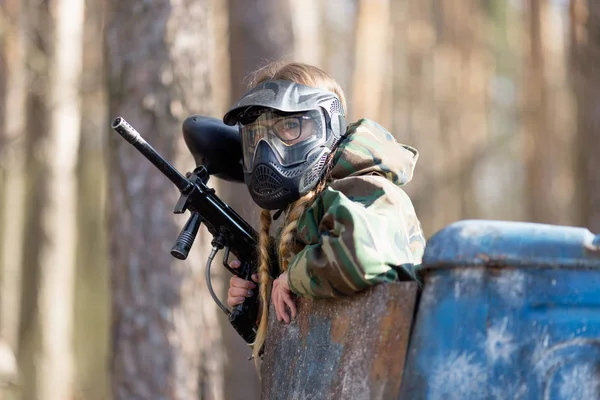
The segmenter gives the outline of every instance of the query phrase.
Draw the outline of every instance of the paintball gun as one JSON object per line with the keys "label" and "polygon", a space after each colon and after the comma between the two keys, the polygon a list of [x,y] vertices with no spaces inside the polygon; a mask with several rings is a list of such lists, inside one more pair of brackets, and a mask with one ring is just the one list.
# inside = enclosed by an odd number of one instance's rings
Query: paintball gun
{"label": "paintball gun", "polygon": [[[171,250],[172,256],[182,260],[186,259],[196,237],[199,227],[203,223],[213,237],[211,244],[212,250],[207,261],[205,274],[209,291],[213,299],[228,317],[231,324],[247,343],[253,343],[256,335],[256,318],[258,311],[257,291],[250,297],[231,311],[219,300],[211,285],[210,270],[213,259],[219,250],[224,249],[223,265],[232,273],[248,281],[256,270],[257,232],[242,218],[216,195],[215,190],[206,186],[211,175],[230,181],[243,182],[241,162],[241,146],[237,128],[228,126],[215,118],[194,115],[186,119],[183,124],[184,140],[196,162],[196,168],[184,176],[167,161],[149,144],[141,136],[126,120],[119,116],[112,122],[112,128],[131,144],[166,176],[179,190],[181,194],[176,204],[173,212],[180,215],[189,209],[190,215]],[[229,265],[230,252],[234,254],[240,262],[240,268],[232,269]]]}

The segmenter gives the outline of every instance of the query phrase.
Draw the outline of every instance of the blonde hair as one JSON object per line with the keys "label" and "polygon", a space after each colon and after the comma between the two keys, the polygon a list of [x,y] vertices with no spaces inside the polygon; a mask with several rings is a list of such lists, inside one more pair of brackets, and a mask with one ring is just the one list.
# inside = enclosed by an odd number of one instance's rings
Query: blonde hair
{"label": "blonde hair", "polygon": [[[330,91],[336,94],[342,105],[345,114],[346,112],[346,99],[340,86],[330,75],[317,67],[302,63],[278,61],[267,65],[256,71],[250,78],[250,89],[267,80],[287,80],[295,83]],[[253,354],[256,363],[266,338],[268,319],[269,297],[269,287],[272,283],[272,279],[269,273],[271,260],[269,254],[270,239],[269,234],[272,220],[270,210],[263,209],[260,218],[261,225],[259,243],[259,294],[261,305],[261,312],[259,325],[253,350]],[[297,228],[298,221],[304,212],[312,203],[316,197],[325,187],[327,182],[326,178],[328,174],[326,170],[321,180],[314,189],[288,206],[285,221],[282,229],[278,248],[280,273],[287,271],[289,259],[292,255],[292,246]],[[330,168],[331,152],[326,168]]]}

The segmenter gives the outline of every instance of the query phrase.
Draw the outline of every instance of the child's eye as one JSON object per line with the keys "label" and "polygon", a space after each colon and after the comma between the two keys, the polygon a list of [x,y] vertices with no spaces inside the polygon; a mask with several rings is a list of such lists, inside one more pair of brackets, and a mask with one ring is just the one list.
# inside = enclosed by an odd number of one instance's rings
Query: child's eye
{"label": "child's eye", "polygon": [[284,122],[284,129],[292,130],[293,129],[297,129],[299,126],[299,124],[297,120],[289,120]]}

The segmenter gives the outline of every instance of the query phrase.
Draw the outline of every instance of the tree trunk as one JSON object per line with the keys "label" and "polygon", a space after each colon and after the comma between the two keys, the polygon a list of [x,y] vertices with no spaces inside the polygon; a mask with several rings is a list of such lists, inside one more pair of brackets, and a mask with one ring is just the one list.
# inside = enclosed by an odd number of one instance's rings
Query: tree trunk
{"label": "tree trunk", "polygon": [[77,171],[78,183],[77,221],[78,225],[77,257],[75,281],[74,324],[74,345],[75,363],[74,390],[76,399],[103,400],[109,397],[108,371],[109,367],[109,315],[110,303],[108,282],[109,278],[105,222],[106,184],[105,139],[107,120],[106,88],[103,78],[103,25],[106,2],[95,0],[86,0],[85,4],[83,70],[81,93],[82,108],[81,123],[81,135]]}
{"label": "tree trunk", "polygon": [[[294,61],[307,63],[318,67],[323,68],[323,60],[325,55],[322,50],[327,26],[322,23],[322,19],[324,3],[317,0],[290,0],[290,16],[293,35],[293,43],[292,48]],[[287,51],[291,50],[288,47]]]}
{"label": "tree trunk", "polygon": [[[529,44],[526,48],[526,71],[524,85],[524,147],[527,170],[525,190],[528,207],[527,220],[535,222],[562,224],[572,223],[571,197],[572,193],[569,157],[571,153],[569,136],[564,133],[573,130],[561,124],[567,108],[564,101],[568,94],[559,91],[564,87],[565,77],[556,63],[563,57],[556,57],[552,49],[556,47],[551,45],[550,41],[560,40],[560,31],[552,22],[544,23],[549,13],[549,4],[544,0],[530,0],[527,16],[528,40]],[[552,36],[553,30],[558,30],[557,35]]]}
{"label": "tree trunk", "polygon": [[55,21],[55,28],[53,37],[54,53],[49,66],[49,79],[51,117],[48,135],[45,141],[42,154],[47,161],[44,177],[48,185],[48,198],[42,214],[41,227],[46,239],[39,245],[40,257],[40,284],[39,288],[40,306],[40,318],[42,335],[40,368],[42,372],[38,397],[49,400],[64,400],[72,395],[72,336],[74,279],[77,235],[76,228],[76,179],[77,150],[79,145],[80,105],[79,91],[81,72],[82,33],[84,5],[83,0],[54,0],[51,11]]}
{"label": "tree trunk", "polygon": [[[340,0],[334,1],[321,2],[321,35],[318,39],[320,46],[321,58],[321,67],[336,79],[344,91],[348,102],[353,98],[353,72],[355,67],[356,45],[356,39],[357,0]],[[348,104],[347,117],[349,121],[360,117],[353,109],[353,104]]]}
{"label": "tree trunk", "polygon": [[[11,38],[9,33],[8,33],[11,28],[10,25],[16,25],[12,20],[7,24],[8,17],[5,3],[0,6],[0,20],[6,21],[0,29],[0,149],[4,149],[6,145],[6,137],[4,127],[6,108],[6,93],[7,83],[8,63],[7,59],[8,51],[7,52],[8,42]],[[0,200],[3,192],[4,166],[2,153],[0,153]],[[1,231],[0,233],[0,244],[2,240]],[[0,225],[2,221],[0,218]],[[2,203],[0,202],[0,208]]]}
{"label": "tree trunk", "polygon": [[357,18],[355,44],[355,59],[352,90],[352,113],[358,118],[370,118],[389,128],[390,104],[385,102],[387,92],[391,85],[387,79],[391,64],[390,52],[388,48],[390,32],[390,0],[360,0],[359,4]]}
{"label": "tree trunk", "polygon": [[577,223],[596,232],[600,232],[600,156],[600,100],[600,77],[597,66],[600,65],[600,38],[599,34],[600,18],[600,4],[594,0],[571,0],[571,73],[577,108],[577,134],[576,145],[578,157],[576,189],[577,193],[575,207],[578,212]]}
{"label": "tree trunk", "polygon": [[[3,225],[4,227],[3,216],[4,191],[7,167],[6,164],[6,158],[7,136],[4,130],[6,110],[7,79],[8,69],[8,40],[13,38],[7,38],[7,31],[11,28],[6,28],[6,22],[0,30],[0,254],[2,254],[3,232]],[[0,19],[8,19],[6,15],[5,5],[0,5]],[[1,268],[2,264],[0,262],[0,286],[1,284]]]}
{"label": "tree trunk", "polygon": [[74,212],[76,193],[75,167],[79,133],[79,80],[81,65],[81,32],[83,9],[81,0],[56,0],[22,4],[27,23],[25,27],[30,40],[25,47],[30,87],[28,91],[25,139],[25,164],[26,182],[24,235],[27,239],[19,249],[23,252],[22,263],[23,273],[20,315],[19,350],[23,399],[63,399],[71,397],[72,359],[71,339],[76,229]]}
{"label": "tree trunk", "polygon": [[51,43],[54,29],[50,13],[50,1],[39,1],[36,8],[30,1],[22,2],[25,21],[24,30],[27,38],[25,58],[27,67],[27,90],[24,141],[24,200],[22,204],[24,209],[23,234],[23,241],[16,250],[21,252],[22,273],[20,307],[18,356],[21,382],[28,382],[21,389],[21,399],[37,399],[41,389],[39,381],[42,374],[35,359],[41,347],[41,339],[39,313],[39,298],[38,291],[41,284],[40,256],[41,252],[40,244],[46,241],[41,222],[42,214],[48,199],[47,191],[48,185],[43,176],[46,168],[45,161],[35,155],[42,153],[45,142],[45,129],[41,128],[51,125],[51,113],[49,107],[50,85],[48,71],[52,54]]}
{"label": "tree trunk", "polygon": [[[223,399],[222,364],[222,334],[217,318],[218,309],[208,294],[203,275],[210,237],[203,227],[186,262],[176,260],[168,253],[186,219],[171,215],[177,198],[177,189],[150,162],[114,132],[109,133],[110,168],[109,173],[109,198],[110,254],[112,273],[112,392],[114,399]],[[160,154],[184,172],[192,167],[189,152],[185,149],[181,134],[181,122],[192,113],[210,115],[214,112],[212,99],[209,21],[212,17],[209,0],[177,2],[159,0],[143,3],[134,0],[112,1],[106,32],[109,87],[109,114],[111,119],[120,115],[129,121]],[[221,290],[220,282],[215,282],[216,290]],[[185,169],[181,168],[184,159]]]}
{"label": "tree trunk", "polygon": [[17,0],[5,1],[1,9],[7,21],[11,22],[4,27],[4,45],[2,51],[5,68],[5,98],[11,100],[4,103],[4,117],[1,122],[0,168],[4,190],[0,190],[0,267],[2,278],[0,293],[0,336],[6,340],[9,346],[16,350],[19,340],[18,330],[20,313],[21,274],[23,229],[25,213],[24,205],[25,199],[24,149],[25,113],[26,84],[25,53],[25,22],[23,18],[23,5]]}
{"label": "tree trunk", "polygon": [[523,93],[523,72],[527,71],[523,66],[523,38],[528,36],[523,30],[523,18],[521,9],[504,0],[491,0],[486,7],[487,24],[487,42],[491,59],[492,75],[488,83],[489,105],[487,110],[488,140],[484,147],[477,149],[476,153],[469,156],[473,166],[479,170],[476,172],[475,199],[479,213],[478,217],[497,219],[520,220],[527,219],[528,200],[525,196],[526,189],[524,185],[525,178],[523,172],[527,170],[522,148],[523,102],[518,98],[517,93]]}
{"label": "tree trunk", "polygon": [[15,355],[18,342],[18,335],[20,280],[20,265],[18,247],[16,251],[11,247],[22,238],[22,225],[23,209],[21,205],[23,194],[22,156],[17,155],[17,132],[21,133],[24,120],[24,97],[25,93],[24,82],[24,44],[22,32],[22,20],[19,16],[20,6],[18,1],[6,1],[0,7],[0,15],[6,22],[0,30],[0,397],[9,400],[14,397],[9,397],[15,388],[12,384],[17,382],[18,373]]}

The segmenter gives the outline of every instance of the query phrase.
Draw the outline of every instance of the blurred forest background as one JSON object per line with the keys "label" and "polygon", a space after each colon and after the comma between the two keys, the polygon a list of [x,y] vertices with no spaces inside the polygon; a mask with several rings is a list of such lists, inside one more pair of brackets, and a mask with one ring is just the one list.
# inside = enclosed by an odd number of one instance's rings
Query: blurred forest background
{"label": "blurred forest background", "polygon": [[[259,399],[259,384],[247,346],[239,339],[208,295],[203,273],[210,237],[203,227],[188,261],[172,259],[168,251],[187,217],[171,214],[178,195],[177,189],[132,147],[109,129],[112,118],[123,115],[153,146],[184,173],[195,167],[181,137],[181,122],[192,113],[220,117],[245,88],[244,77],[266,62],[282,58],[316,64],[338,79],[349,98],[349,120],[366,117],[379,121],[402,142],[415,146],[421,153],[414,180],[408,187],[428,237],[452,221],[469,218],[516,220],[583,226],[600,233],[600,2],[593,0],[155,0],[0,0],[0,381],[5,399]],[[212,179],[211,184],[225,201],[256,225],[258,216],[244,186]],[[214,268],[214,284],[224,298],[229,276],[220,268]],[[11,350],[17,358],[18,376],[12,372]]]}

